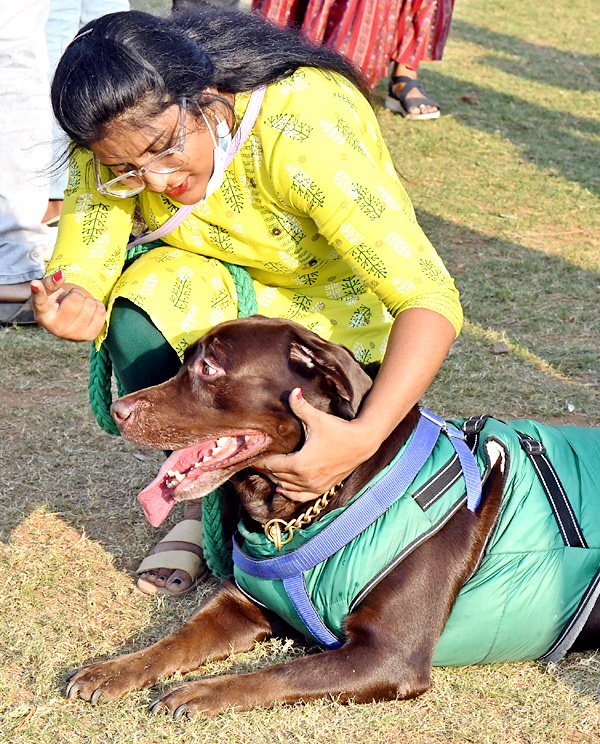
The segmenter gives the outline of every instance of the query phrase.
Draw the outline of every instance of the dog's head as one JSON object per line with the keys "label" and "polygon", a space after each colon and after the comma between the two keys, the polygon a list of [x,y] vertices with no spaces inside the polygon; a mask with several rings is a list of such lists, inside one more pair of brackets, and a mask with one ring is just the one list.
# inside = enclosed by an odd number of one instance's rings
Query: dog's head
{"label": "dog's head", "polygon": [[293,321],[254,317],[221,323],[187,349],[182,368],[175,377],[162,384],[133,393],[116,401],[112,408],[113,416],[123,435],[136,442],[154,448],[174,450],[153,482],[139,496],[149,521],[155,526],[161,523],[176,502],[202,497],[230,478],[234,473],[251,466],[260,468],[262,460],[271,454],[292,452],[303,442],[303,429],[300,421],[291,412],[288,401],[291,390],[300,387],[306,400],[320,410],[349,420],[355,416],[362,399],[372,384],[371,378],[346,348],[326,341]]}

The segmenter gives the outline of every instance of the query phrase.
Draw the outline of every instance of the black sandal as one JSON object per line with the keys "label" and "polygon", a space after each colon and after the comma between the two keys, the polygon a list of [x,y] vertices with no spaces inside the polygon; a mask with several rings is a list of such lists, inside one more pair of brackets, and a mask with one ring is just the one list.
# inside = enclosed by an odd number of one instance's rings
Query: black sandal
{"label": "black sandal", "polygon": [[[388,95],[385,101],[385,107],[394,112],[399,113],[405,118],[414,120],[437,119],[440,115],[439,104],[427,94],[419,83],[414,79],[407,76],[392,76],[390,81]],[[414,114],[409,112],[409,109],[421,106],[421,105],[434,106],[439,110],[432,112]],[[411,97],[407,102],[406,98],[408,93],[415,88],[421,93],[421,97]],[[398,97],[394,91],[394,86],[398,83],[406,83]]]}

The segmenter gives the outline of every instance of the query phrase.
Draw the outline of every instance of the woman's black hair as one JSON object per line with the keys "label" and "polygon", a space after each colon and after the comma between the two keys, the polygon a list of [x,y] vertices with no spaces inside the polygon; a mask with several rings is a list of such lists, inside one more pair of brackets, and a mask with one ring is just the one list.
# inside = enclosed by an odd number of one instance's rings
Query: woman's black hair
{"label": "woman's black hair", "polygon": [[[55,72],[51,92],[52,105],[56,119],[76,147],[88,147],[105,137],[109,124],[122,117],[145,123],[185,97],[192,111],[198,113],[201,107],[208,106],[220,97],[206,89],[210,87],[222,93],[240,93],[281,80],[303,66],[341,73],[368,96],[368,92],[360,74],[343,58],[331,49],[306,42],[294,31],[279,28],[252,13],[220,10],[202,6],[194,11],[175,13],[169,18],[160,18],[138,11],[113,13],[101,17],[84,26],[65,51]],[[131,119],[133,112],[141,118]]]}

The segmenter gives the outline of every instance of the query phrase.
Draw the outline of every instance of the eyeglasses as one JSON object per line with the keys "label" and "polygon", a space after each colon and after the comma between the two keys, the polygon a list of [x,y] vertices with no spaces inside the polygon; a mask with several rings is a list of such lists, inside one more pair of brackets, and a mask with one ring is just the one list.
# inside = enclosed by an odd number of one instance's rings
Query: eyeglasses
{"label": "eyeglasses", "polygon": [[183,153],[184,147],[186,99],[183,98],[180,105],[180,128],[178,144],[159,153],[151,158],[140,168],[119,173],[119,169],[126,166],[107,166],[117,177],[107,181],[103,181],[100,171],[100,164],[95,154],[93,158],[94,170],[97,188],[100,193],[122,198],[131,197],[141,192],[146,186],[143,176],[147,172],[162,174],[169,174],[181,169],[190,162],[188,157]]}

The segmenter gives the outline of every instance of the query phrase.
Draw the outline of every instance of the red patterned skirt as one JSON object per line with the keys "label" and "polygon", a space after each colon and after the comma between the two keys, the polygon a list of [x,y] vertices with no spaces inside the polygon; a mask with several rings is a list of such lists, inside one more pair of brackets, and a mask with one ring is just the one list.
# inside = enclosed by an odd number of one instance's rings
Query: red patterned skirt
{"label": "red patterned skirt", "polygon": [[420,61],[441,59],[449,30],[454,0],[388,0],[382,3],[371,0],[253,0],[252,9],[277,25],[301,28],[303,35],[316,43],[323,43],[334,48],[360,70],[372,88],[388,73],[390,60],[416,70]]}

